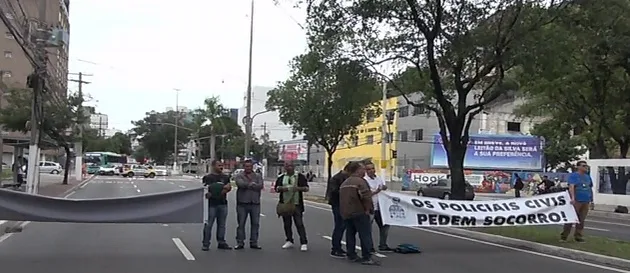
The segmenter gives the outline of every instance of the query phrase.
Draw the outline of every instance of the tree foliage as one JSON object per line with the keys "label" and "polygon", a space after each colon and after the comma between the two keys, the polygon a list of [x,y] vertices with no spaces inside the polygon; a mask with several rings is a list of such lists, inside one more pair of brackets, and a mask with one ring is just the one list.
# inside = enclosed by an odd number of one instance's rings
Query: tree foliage
{"label": "tree foliage", "polygon": [[170,110],[169,112],[148,112],[142,120],[134,121],[131,123],[135,126],[132,131],[137,135],[142,146],[148,155],[159,164],[165,164],[169,160],[173,160],[173,155],[175,143],[175,129],[178,125],[177,136],[177,142],[178,150],[181,149],[183,143],[187,143],[193,132],[191,128],[193,124],[190,120],[186,118],[187,113],[183,115]]}
{"label": "tree foliage", "polygon": [[93,130],[87,129],[83,131],[84,139],[84,149],[86,152],[103,151],[111,152],[126,155],[132,155],[133,153],[131,149],[131,141],[129,136],[125,134],[119,132],[110,137],[106,138],[98,135],[98,130]]}
{"label": "tree foliage", "polygon": [[403,67],[401,75],[394,78],[409,77],[412,86],[399,87],[396,79],[391,82],[397,90],[422,91],[425,96],[424,102],[408,101],[412,106],[424,107],[435,113],[439,121],[440,133],[446,151],[453,181],[452,198],[463,198],[465,193],[463,162],[469,138],[469,130],[472,120],[486,107],[510,90],[504,87],[506,74],[515,66],[519,54],[526,49],[523,43],[531,33],[551,20],[549,16],[562,6],[553,1],[489,0],[485,1],[401,0],[306,0],[301,2],[307,6],[308,29],[312,42],[323,43],[343,49],[345,53],[339,54],[364,61],[376,67],[386,64],[390,66]]}
{"label": "tree foliage", "polygon": [[[52,94],[48,94],[44,97],[44,101],[40,114],[40,129],[44,140],[51,140],[59,146],[64,148],[66,155],[65,170],[69,168],[71,153],[70,149],[71,143],[77,140],[76,129],[77,122],[82,123],[87,121],[87,116],[78,114],[78,107],[83,103],[83,98],[76,94],[72,94],[64,99],[59,99]],[[0,123],[8,130],[25,133],[30,131],[31,113],[33,96],[33,92],[28,89],[17,89],[9,89],[5,96],[7,103],[0,111]],[[68,172],[65,172],[63,183],[68,183]]]}
{"label": "tree foliage", "polygon": [[310,140],[322,146],[328,153],[328,173],[331,177],[332,157],[343,137],[352,133],[358,125],[362,123],[371,105],[378,101],[379,95],[377,88],[378,84],[372,72],[365,66],[361,62],[343,58],[333,59],[327,58],[333,53],[313,50],[305,54],[295,57],[291,64],[291,74],[287,80],[281,83],[274,89],[268,92],[267,109],[278,111],[281,121],[291,126],[295,132],[307,135]]}
{"label": "tree foliage", "polygon": [[584,144],[583,138],[579,136],[571,136],[572,125],[557,119],[549,119],[534,126],[530,133],[534,135],[543,137],[545,141],[544,155],[546,163],[545,169],[548,171],[556,170],[565,171],[572,166],[572,162],[579,159],[586,151]]}

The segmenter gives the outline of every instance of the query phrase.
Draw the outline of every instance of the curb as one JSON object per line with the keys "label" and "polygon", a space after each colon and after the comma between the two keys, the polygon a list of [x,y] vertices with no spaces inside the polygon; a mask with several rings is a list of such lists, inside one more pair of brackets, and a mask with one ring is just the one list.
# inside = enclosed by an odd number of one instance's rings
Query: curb
{"label": "curb", "polygon": [[516,248],[530,250],[536,252],[567,258],[580,261],[593,263],[624,269],[630,269],[630,260],[613,257],[577,250],[528,241],[480,232],[454,228],[445,228],[440,230],[448,233],[487,242],[503,245]]}
{"label": "curb", "polygon": [[[0,236],[5,234],[6,233],[16,233],[21,232],[24,226],[25,226],[24,221],[8,221],[4,222],[0,221]],[[96,175],[92,175],[64,192],[58,196],[57,197],[63,198],[73,191],[84,185],[96,177]]]}

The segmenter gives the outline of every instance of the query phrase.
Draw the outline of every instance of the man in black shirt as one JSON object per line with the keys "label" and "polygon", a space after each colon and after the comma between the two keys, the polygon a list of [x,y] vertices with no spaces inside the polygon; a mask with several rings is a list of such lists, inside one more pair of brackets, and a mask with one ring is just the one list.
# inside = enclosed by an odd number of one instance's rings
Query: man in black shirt
{"label": "man in black shirt", "polygon": [[211,239],[212,227],[215,221],[217,225],[216,232],[216,239],[218,242],[218,249],[232,249],[225,241],[226,224],[226,220],[228,212],[227,205],[227,193],[232,190],[229,177],[223,173],[223,165],[221,161],[213,160],[211,164],[212,166],[212,172],[202,178],[203,185],[208,189],[206,196],[208,200],[208,209],[207,220],[204,226],[203,232],[202,249],[204,251],[208,251],[209,249]]}
{"label": "man in black shirt", "polygon": [[341,185],[350,175],[348,171],[349,163],[348,163],[343,170],[336,174],[331,178],[328,181],[326,192],[326,198],[331,206],[332,214],[333,214],[334,226],[332,234],[332,242],[331,257],[340,258],[346,258],[346,252],[342,249],[341,244],[342,239],[345,229],[346,229],[345,224],[340,212],[339,190]]}

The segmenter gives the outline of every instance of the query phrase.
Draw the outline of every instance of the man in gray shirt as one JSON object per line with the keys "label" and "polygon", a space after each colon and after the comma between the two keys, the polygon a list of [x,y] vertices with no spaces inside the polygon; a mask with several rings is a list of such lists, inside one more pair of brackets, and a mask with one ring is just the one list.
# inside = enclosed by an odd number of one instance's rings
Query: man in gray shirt
{"label": "man in gray shirt", "polygon": [[243,249],[246,235],[245,232],[245,227],[248,216],[250,219],[250,248],[255,249],[262,249],[258,244],[258,240],[260,221],[260,205],[261,191],[265,185],[261,175],[253,172],[253,162],[250,160],[244,160],[244,171],[235,177],[235,181],[238,187],[236,196],[237,198],[237,220],[238,224],[236,237],[237,245],[235,249]]}

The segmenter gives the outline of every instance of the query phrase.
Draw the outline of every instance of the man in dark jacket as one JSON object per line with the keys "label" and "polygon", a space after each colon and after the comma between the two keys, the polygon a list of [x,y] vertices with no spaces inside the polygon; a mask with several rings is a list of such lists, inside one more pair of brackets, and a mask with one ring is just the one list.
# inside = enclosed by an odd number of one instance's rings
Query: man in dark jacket
{"label": "man in dark jacket", "polygon": [[216,236],[219,249],[232,249],[225,241],[226,223],[226,219],[228,214],[227,203],[227,193],[232,190],[229,177],[223,173],[223,165],[221,161],[213,160],[211,164],[212,166],[212,172],[202,178],[203,185],[209,189],[205,197],[208,199],[208,206],[207,221],[204,225],[202,244],[202,251],[208,251],[210,244],[212,227],[216,219],[217,228],[216,229]]}
{"label": "man in dark jacket", "polygon": [[346,258],[346,252],[341,248],[341,243],[345,229],[345,224],[340,212],[339,191],[341,184],[349,177],[348,168],[351,163],[347,163],[343,170],[338,173],[328,180],[326,192],[326,198],[331,206],[332,214],[333,214],[334,226],[332,234],[332,242],[331,257],[340,258]]}
{"label": "man in dark jacket", "polygon": [[275,183],[275,191],[279,193],[279,203],[284,203],[293,202],[296,209],[292,215],[282,215],[283,224],[286,237],[285,244],[281,247],[285,249],[293,248],[294,242],[292,228],[294,222],[300,239],[301,251],[308,251],[306,231],[303,220],[304,205],[303,196],[303,192],[308,192],[309,188],[306,176],[301,173],[295,172],[293,163],[289,162],[284,163],[285,173],[278,177]]}

